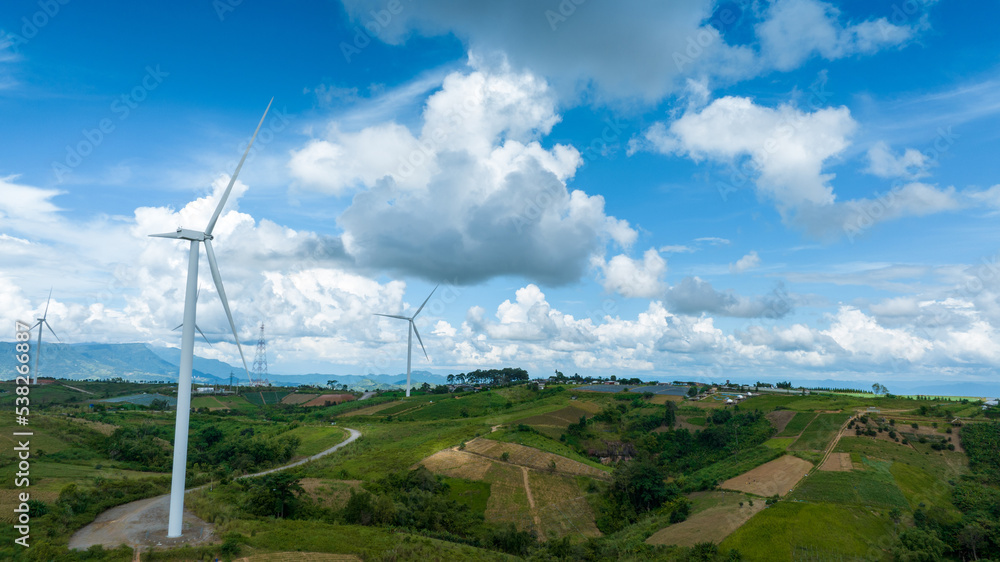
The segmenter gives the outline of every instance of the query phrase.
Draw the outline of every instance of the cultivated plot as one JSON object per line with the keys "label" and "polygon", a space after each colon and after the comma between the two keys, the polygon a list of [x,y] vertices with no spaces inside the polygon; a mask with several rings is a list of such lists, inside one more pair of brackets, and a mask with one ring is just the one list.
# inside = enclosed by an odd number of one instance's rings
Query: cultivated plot
{"label": "cultivated plot", "polygon": [[786,495],[813,467],[812,463],[791,455],[786,455],[764,464],[738,476],[725,481],[720,486],[725,489],[736,490],[761,496]]}

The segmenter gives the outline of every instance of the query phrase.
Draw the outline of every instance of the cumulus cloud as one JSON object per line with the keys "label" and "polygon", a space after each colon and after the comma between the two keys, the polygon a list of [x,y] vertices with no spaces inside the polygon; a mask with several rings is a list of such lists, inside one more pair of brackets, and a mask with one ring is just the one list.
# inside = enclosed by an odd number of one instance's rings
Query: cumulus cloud
{"label": "cumulus cloud", "polygon": [[887,143],[880,141],[871,147],[867,153],[869,164],[867,172],[883,178],[896,178],[915,179],[929,175],[927,169],[931,163],[926,155],[912,148],[908,148],[900,156],[893,153]]}
{"label": "cumulus cloud", "polygon": [[633,259],[625,255],[617,255],[607,261],[602,257],[594,257],[591,264],[600,271],[601,277],[600,281],[605,290],[609,292],[616,292],[626,297],[657,298],[662,296],[667,287],[663,279],[667,271],[667,263],[660,255],[656,249],[651,248],[644,253],[642,260]]}
{"label": "cumulus cloud", "polygon": [[730,291],[722,292],[715,289],[710,283],[696,277],[685,277],[668,291],[666,298],[674,311],[684,314],[695,315],[704,313],[743,318],[781,318],[791,312],[794,306],[793,298],[786,293],[782,287],[777,288],[769,294],[752,298],[738,295]]}
{"label": "cumulus cloud", "polygon": [[727,96],[716,100],[701,110],[688,112],[668,125],[660,122],[646,131],[645,139],[649,147],[664,154],[686,155],[697,161],[708,158],[728,162],[744,157],[749,158],[751,169],[758,171],[757,184],[761,194],[773,199],[783,210],[807,203],[828,204],[834,201],[833,189],[829,183],[835,176],[822,173],[824,162],[840,154],[849,144],[849,138],[858,126],[846,107],[821,109],[810,113],[786,104],[774,109],[758,105],[747,97]]}
{"label": "cumulus cloud", "polygon": [[501,275],[519,275],[548,284],[563,284],[578,280],[593,254],[602,252],[609,241],[627,249],[638,235],[628,223],[605,214],[603,198],[566,187],[583,160],[575,148],[558,144],[547,150],[538,141],[559,121],[554,98],[545,81],[527,73],[517,73],[501,62],[499,66],[452,73],[443,80],[442,88],[426,99],[420,133],[415,134],[395,123],[373,125],[353,133],[342,133],[334,123],[327,138],[313,140],[292,155],[289,167],[304,186],[336,194],[355,191],[351,205],[338,217],[345,252],[360,266],[466,285]]}
{"label": "cumulus cloud", "polygon": [[762,263],[756,251],[752,251],[741,258],[734,263],[731,263],[729,267],[731,273],[738,274],[757,267]]}
{"label": "cumulus cloud", "polygon": [[[406,9],[391,18],[377,36],[388,44],[401,44],[414,32],[426,35],[453,34],[462,39],[473,52],[503,52],[517,68],[525,68],[546,77],[568,98],[592,87],[600,97],[656,100],[684,86],[686,77],[708,75],[727,78],[748,76],[757,68],[755,52],[746,47],[728,45],[710,21],[714,3],[704,0],[680,3],[554,3],[548,6],[528,0],[478,2],[474,5],[455,0],[435,0],[421,3],[420,10]],[[365,23],[386,7],[378,0],[347,0],[344,7],[356,22]]]}
{"label": "cumulus cloud", "polygon": [[[686,156],[697,162],[708,159],[730,166],[733,176],[752,178],[759,195],[774,202],[785,221],[821,238],[845,236],[853,238],[880,222],[907,216],[920,216],[960,208],[964,203],[952,187],[942,189],[927,183],[909,182],[879,196],[838,202],[833,186],[834,174],[824,172],[824,168],[841,156],[850,145],[850,138],[858,126],[846,107],[817,109],[808,113],[786,103],[774,108],[762,106],[745,97],[725,96],[698,110],[688,111],[668,124],[661,122],[650,127],[640,139],[632,139],[630,150],[650,149],[661,153]],[[915,178],[927,163],[908,153],[898,158],[876,147],[868,159],[879,173],[904,173]]]}
{"label": "cumulus cloud", "polygon": [[857,54],[871,54],[883,48],[903,45],[915,35],[917,29],[909,26],[901,26],[890,23],[885,17],[847,25],[840,23],[840,11],[829,3],[813,0],[779,0],[770,4],[766,13],[766,19],[756,26],[756,33],[760,41],[762,56],[769,65],[779,70],[786,71],[796,68],[815,53],[830,61]]}

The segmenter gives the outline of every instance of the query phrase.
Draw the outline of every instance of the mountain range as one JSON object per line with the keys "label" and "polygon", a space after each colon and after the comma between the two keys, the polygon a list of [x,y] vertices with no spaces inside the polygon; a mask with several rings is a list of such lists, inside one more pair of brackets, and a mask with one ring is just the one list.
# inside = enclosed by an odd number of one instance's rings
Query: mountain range
{"label": "mountain range", "polygon": [[[40,360],[40,376],[76,380],[121,378],[132,381],[177,381],[180,349],[154,346],[144,343],[123,343],[115,344],[93,343],[66,344],[45,342]],[[292,375],[268,374],[268,380],[276,386],[325,385],[333,379],[354,389],[367,390],[402,388],[406,380],[406,373],[357,375],[322,373]],[[924,384],[893,381],[889,385],[892,392],[900,394],[949,395],[987,397],[1000,397],[1000,382],[958,382],[947,384]],[[193,378],[196,383],[209,384],[229,384],[231,373],[236,382],[246,383],[246,374],[241,365],[236,367],[222,361],[195,356],[193,366]],[[791,380],[795,386],[802,385],[813,388],[848,388],[869,389],[874,381],[806,380]],[[411,376],[412,383],[418,386],[425,382],[433,385],[446,384],[446,376],[426,371],[412,371]],[[0,380],[14,379],[17,362],[0,361]],[[0,357],[15,357],[15,342],[0,342]],[[677,377],[648,377],[654,379],[672,380]],[[693,377],[699,382],[713,382],[701,377]],[[754,381],[737,381],[748,384]]]}

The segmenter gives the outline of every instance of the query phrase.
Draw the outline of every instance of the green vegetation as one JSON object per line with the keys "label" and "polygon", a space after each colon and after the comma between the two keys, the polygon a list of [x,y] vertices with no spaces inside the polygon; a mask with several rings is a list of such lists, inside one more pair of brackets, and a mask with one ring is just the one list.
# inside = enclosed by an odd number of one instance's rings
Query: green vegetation
{"label": "green vegetation", "polygon": [[850,418],[850,414],[818,414],[802,432],[801,436],[788,448],[792,450],[806,450],[821,451],[825,450],[842,425]]}
{"label": "green vegetation", "polygon": [[876,514],[870,509],[825,503],[796,503],[781,501],[759,513],[720,544],[721,549],[736,548],[747,561],[765,561],[780,562],[798,560],[882,560],[884,556],[878,544],[890,535],[891,523],[887,516]]}
{"label": "green vegetation", "polygon": [[816,414],[804,412],[799,412],[790,420],[786,426],[778,435],[778,437],[796,437],[815,419]]}
{"label": "green vegetation", "polygon": [[[272,390],[239,396],[198,396],[192,417],[188,483],[213,485],[189,494],[189,507],[213,525],[222,543],[157,552],[156,560],[225,559],[284,551],[344,553],[375,560],[430,559],[467,560],[878,560],[905,559],[966,560],[996,558],[1000,494],[1000,430],[981,416],[950,432],[943,416],[965,411],[976,404],[830,393],[755,396],[736,406],[697,402],[657,404],[653,396],[636,393],[584,393],[559,385],[514,384],[477,392],[447,393],[430,387],[409,397],[387,391],[368,400],[311,408],[278,402],[285,392]],[[90,395],[54,385],[37,389],[51,401],[33,412],[33,448],[40,449],[32,462],[33,558],[67,560],[132,560],[130,548],[74,553],[65,550],[67,537],[107,507],[166,491],[174,413],[140,406],[88,407],[95,397],[170,390],[170,386],[86,382]],[[790,452],[816,463],[852,411],[863,412],[833,451],[848,453],[858,468],[844,472],[811,471],[785,500],[742,495],[725,505],[700,492]],[[761,509],[723,542],[675,546],[645,544],[646,538],[666,527],[699,523],[689,517],[703,510]],[[247,480],[233,476],[316,454],[345,438],[344,426],[360,430],[363,437],[342,450],[293,469]],[[0,451],[0,485],[11,487],[15,459],[7,448]],[[795,414],[778,436],[764,414],[780,409]],[[10,527],[0,530],[0,559],[14,559]],[[866,410],[869,406],[899,410],[894,421]]]}

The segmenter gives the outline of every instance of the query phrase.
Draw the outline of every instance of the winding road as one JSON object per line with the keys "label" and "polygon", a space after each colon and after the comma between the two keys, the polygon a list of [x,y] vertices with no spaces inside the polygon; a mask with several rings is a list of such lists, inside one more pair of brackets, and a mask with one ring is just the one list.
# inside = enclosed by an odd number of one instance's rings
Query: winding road
{"label": "winding road", "polygon": [[[150,546],[166,548],[188,544],[197,544],[211,541],[213,537],[213,527],[186,509],[184,513],[183,537],[166,538],[169,504],[169,494],[136,501],[114,507],[101,514],[91,523],[80,529],[70,538],[69,545],[71,549],[84,550],[98,543],[108,549],[124,544],[137,549]],[[250,478],[289,469],[326,456],[353,442],[362,435],[359,431],[344,427],[350,433],[349,437],[336,445],[319,453],[289,464],[238,478]],[[205,487],[187,489],[185,493]]]}

